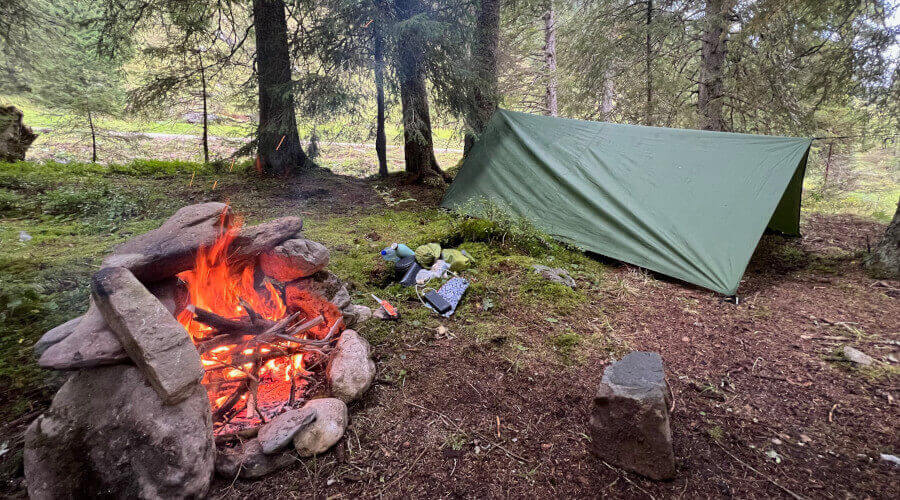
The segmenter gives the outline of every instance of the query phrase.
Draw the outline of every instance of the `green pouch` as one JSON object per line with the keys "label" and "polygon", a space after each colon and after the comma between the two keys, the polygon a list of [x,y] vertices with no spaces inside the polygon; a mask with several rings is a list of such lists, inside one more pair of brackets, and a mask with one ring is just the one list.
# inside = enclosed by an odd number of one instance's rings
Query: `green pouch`
{"label": "green pouch", "polygon": [[415,251],[415,256],[418,263],[425,268],[429,268],[441,255],[441,246],[435,242],[419,246]]}
{"label": "green pouch", "polygon": [[458,272],[467,268],[471,264],[471,259],[459,250],[453,249],[444,249],[441,258],[449,264],[451,271]]}

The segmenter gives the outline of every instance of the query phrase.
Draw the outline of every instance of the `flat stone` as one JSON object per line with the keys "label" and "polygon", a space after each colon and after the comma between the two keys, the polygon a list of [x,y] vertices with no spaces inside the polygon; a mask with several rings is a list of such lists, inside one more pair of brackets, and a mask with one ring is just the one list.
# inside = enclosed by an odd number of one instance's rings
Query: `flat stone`
{"label": "flat stone", "polygon": [[366,306],[350,304],[342,310],[345,326],[351,328],[358,326],[371,319],[373,314],[372,309]]}
{"label": "flat stone", "polygon": [[129,358],[117,336],[108,326],[101,312],[92,299],[91,304],[86,314],[81,319],[71,334],[58,342],[49,346],[40,356],[38,363],[42,368],[57,370],[73,370],[128,363]]}
{"label": "flat stone", "polygon": [[96,273],[91,282],[92,298],[133,362],[141,369],[166,404],[175,404],[191,393],[194,385],[198,384],[204,373],[199,354],[188,333],[156,297],[151,294],[130,271],[124,268],[104,268]]}
{"label": "flat stone", "polygon": [[222,448],[217,451],[215,462],[215,472],[224,478],[231,479],[237,477],[248,479],[258,478],[285,467],[297,460],[288,452],[283,452],[272,454],[264,454],[259,439],[255,438],[243,442],[232,448]]}
{"label": "flat stone", "polygon": [[348,412],[346,404],[339,399],[331,398],[310,400],[303,408],[311,408],[315,410],[317,416],[315,422],[301,430],[294,435],[293,441],[295,449],[300,457],[311,457],[326,451],[339,441],[346,429],[348,422]]}
{"label": "flat stone", "polygon": [[259,261],[261,269],[266,275],[282,282],[286,282],[313,275],[326,267],[329,262],[330,256],[329,250],[323,244],[303,238],[295,238],[284,241],[269,251],[259,254]]}
{"label": "flat stone", "polygon": [[271,250],[283,242],[294,237],[301,232],[303,225],[302,219],[298,217],[282,217],[258,225],[241,227],[238,233],[229,246],[229,255],[236,259],[254,259],[263,253]]}
{"label": "flat stone", "polygon": [[283,450],[289,446],[294,436],[297,432],[313,423],[316,418],[316,412],[314,408],[304,406],[303,408],[290,410],[277,416],[265,424],[259,429],[258,438],[262,447],[263,454],[271,454]]}
{"label": "flat stone", "polygon": [[[89,310],[80,320],[70,334],[44,348],[39,358],[38,365],[44,368],[56,370],[72,370],[126,363],[131,362],[117,336],[109,327],[92,298]],[[154,283],[147,288],[174,315],[186,305],[186,296],[182,296],[177,286],[177,277]],[[44,338],[50,336],[51,330],[39,342],[44,342]]]}
{"label": "flat stone", "polygon": [[205,496],[211,480],[215,456],[209,398],[201,385],[195,385],[191,393],[178,405],[165,405],[140,371],[134,366],[121,365],[79,371],[72,375],[56,395],[49,409],[32,423],[25,435],[24,462],[26,482],[30,498],[114,497],[121,498],[198,498]]}
{"label": "flat stone", "polygon": [[875,363],[875,359],[868,355],[848,345],[843,347],[843,356],[849,361],[858,366],[868,367],[873,365]]}
{"label": "flat stone", "polygon": [[230,224],[232,215],[227,205],[222,203],[210,202],[183,207],[156,229],[133,238],[115,248],[114,252],[103,261],[102,267],[123,267],[129,270],[141,281],[151,282],[174,276],[178,273],[193,267],[198,249],[211,246],[221,234],[223,223]]}
{"label": "flat stone", "polygon": [[376,369],[370,353],[370,344],[354,330],[345,330],[336,344],[330,360],[326,369],[326,376],[333,396],[347,403],[360,398],[371,385],[375,377]]}
{"label": "flat stone", "polygon": [[82,317],[79,316],[64,323],[48,331],[37,341],[33,347],[35,355],[38,359],[50,347],[66,338],[74,332]]}
{"label": "flat stone", "polygon": [[593,405],[589,428],[592,440],[591,451],[601,458],[618,466],[656,480],[672,479],[675,475],[675,463],[669,419],[668,391],[661,356],[652,352],[633,352],[606,368]]}

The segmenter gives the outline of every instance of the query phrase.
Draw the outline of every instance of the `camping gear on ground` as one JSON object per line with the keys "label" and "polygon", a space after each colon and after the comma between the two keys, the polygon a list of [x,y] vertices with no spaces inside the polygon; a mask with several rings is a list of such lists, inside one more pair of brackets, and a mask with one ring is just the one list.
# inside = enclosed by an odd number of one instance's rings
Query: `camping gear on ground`
{"label": "camping gear on ground", "polygon": [[396,262],[405,257],[415,256],[415,253],[410,248],[403,244],[394,243],[379,252],[384,259],[385,260],[391,262]]}
{"label": "camping gear on ground", "polygon": [[423,296],[423,299],[427,305],[439,314],[443,314],[451,310],[453,307],[448,301],[435,290],[427,291]]}
{"label": "camping gear on ground", "polygon": [[427,243],[429,244],[422,245],[416,248],[415,253],[416,259],[420,265],[426,268],[431,266],[435,261],[441,257],[441,246],[436,243]]}
{"label": "camping gear on ground", "polygon": [[467,268],[471,264],[471,259],[461,251],[456,249],[444,249],[441,254],[441,259],[445,261],[450,265],[450,269],[455,272],[459,272]]}
{"label": "camping gear on ground", "polygon": [[388,302],[379,298],[373,294],[371,294],[374,300],[379,303],[382,309],[392,318],[398,318],[399,315],[396,309]]}
{"label": "camping gear on ground", "polygon": [[450,317],[455,311],[464,293],[469,285],[469,281],[463,278],[457,276],[449,280],[437,290],[436,294],[450,305],[450,309],[446,311],[443,307],[439,308],[432,305],[428,298],[430,294],[434,293],[433,291],[425,293],[426,306],[445,317]]}
{"label": "camping gear on ground", "polygon": [[419,272],[424,269],[418,264],[419,263],[414,261],[410,267],[406,271],[400,280],[401,285],[405,287],[414,286],[416,283],[416,278]]}
{"label": "camping gear on ground", "polygon": [[394,263],[394,267],[395,273],[398,277],[402,277],[416,262],[415,257],[403,257]]}
{"label": "camping gear on ground", "polygon": [[448,209],[490,200],[516,216],[528,218],[540,229],[566,243],[730,295],[734,293],[763,231],[767,228],[789,235],[799,235],[800,197],[811,139],[675,129],[581,121],[498,110],[465,160],[441,204]]}
{"label": "camping gear on ground", "polygon": [[438,260],[432,265],[430,270],[422,270],[417,273],[415,277],[415,282],[418,284],[423,284],[433,279],[440,279],[445,277],[447,272],[450,270],[450,265],[443,260]]}

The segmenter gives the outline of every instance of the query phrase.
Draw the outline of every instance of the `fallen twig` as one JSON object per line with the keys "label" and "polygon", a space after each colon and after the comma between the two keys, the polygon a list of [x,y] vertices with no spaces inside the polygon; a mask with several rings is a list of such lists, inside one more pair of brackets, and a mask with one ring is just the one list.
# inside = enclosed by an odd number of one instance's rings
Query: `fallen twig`
{"label": "fallen twig", "polygon": [[780,484],[770,477],[757,470],[740,459],[729,451],[719,443],[715,442],[721,449],[733,459],[742,465],[765,479],[792,497],[797,500],[806,500],[806,498],[797,494]]}

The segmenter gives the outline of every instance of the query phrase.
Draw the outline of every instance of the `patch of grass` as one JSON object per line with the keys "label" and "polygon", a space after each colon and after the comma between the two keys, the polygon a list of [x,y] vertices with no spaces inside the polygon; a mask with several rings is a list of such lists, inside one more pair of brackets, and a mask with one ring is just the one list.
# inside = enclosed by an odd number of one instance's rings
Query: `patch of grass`
{"label": "patch of grass", "polygon": [[512,249],[533,257],[539,257],[561,246],[548,235],[541,231],[527,219],[513,215],[508,209],[490,199],[479,199],[457,207],[456,211],[460,216],[454,222],[451,231],[441,243],[448,246],[454,246],[464,242],[481,242],[507,249]]}
{"label": "patch of grass", "polygon": [[708,429],[707,432],[708,434],[714,441],[721,442],[724,437],[724,432],[721,427],[717,425]]}

